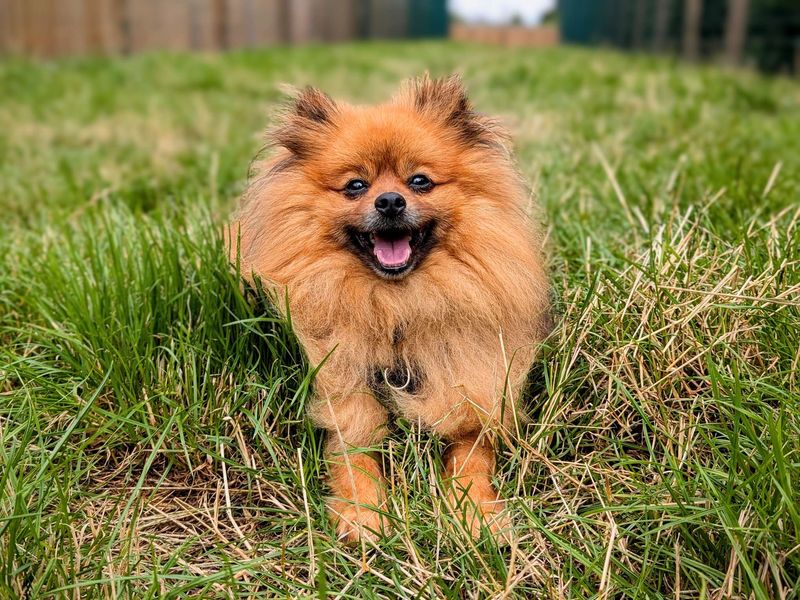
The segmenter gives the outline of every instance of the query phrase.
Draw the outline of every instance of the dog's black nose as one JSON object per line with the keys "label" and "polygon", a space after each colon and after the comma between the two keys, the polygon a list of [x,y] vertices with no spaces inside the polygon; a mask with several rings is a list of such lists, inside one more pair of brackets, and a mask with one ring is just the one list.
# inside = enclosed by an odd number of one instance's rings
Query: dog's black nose
{"label": "dog's black nose", "polygon": [[404,197],[398,193],[394,192],[387,192],[378,196],[375,201],[375,209],[384,216],[389,218],[393,218],[398,216],[405,210],[406,204]]}

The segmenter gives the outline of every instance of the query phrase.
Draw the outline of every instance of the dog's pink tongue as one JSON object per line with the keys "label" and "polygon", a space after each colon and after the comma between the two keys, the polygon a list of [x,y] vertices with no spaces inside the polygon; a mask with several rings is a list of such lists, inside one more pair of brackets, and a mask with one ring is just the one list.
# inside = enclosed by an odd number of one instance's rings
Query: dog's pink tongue
{"label": "dog's pink tongue", "polygon": [[410,235],[394,240],[387,240],[375,234],[374,241],[374,253],[380,263],[385,267],[394,267],[404,265],[408,260],[411,254],[410,239]]}

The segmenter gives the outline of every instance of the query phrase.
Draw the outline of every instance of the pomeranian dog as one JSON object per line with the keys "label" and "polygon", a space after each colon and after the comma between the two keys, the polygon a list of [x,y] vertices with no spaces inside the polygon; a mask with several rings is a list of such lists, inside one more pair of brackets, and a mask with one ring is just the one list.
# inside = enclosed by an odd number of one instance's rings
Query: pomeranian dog
{"label": "pomeranian dog", "polygon": [[529,214],[530,196],[515,167],[505,132],[496,122],[474,111],[459,78],[435,79],[425,76],[407,82],[390,102],[376,106],[358,106],[336,101],[312,87],[299,93],[270,136],[275,153],[254,178],[230,227],[231,255],[246,276],[255,274],[274,289],[278,300],[286,298],[293,325],[310,362],[318,368],[310,414],[315,424],[327,431],[328,480],[332,496],[327,505],[341,540],[375,539],[387,527],[385,483],[380,464],[371,453],[387,433],[387,420],[392,414],[404,417],[449,441],[443,467],[448,503],[476,536],[484,525],[496,533],[508,522],[493,482],[496,434],[522,417],[517,404],[538,344],[550,330],[549,285],[542,254],[542,239]]}

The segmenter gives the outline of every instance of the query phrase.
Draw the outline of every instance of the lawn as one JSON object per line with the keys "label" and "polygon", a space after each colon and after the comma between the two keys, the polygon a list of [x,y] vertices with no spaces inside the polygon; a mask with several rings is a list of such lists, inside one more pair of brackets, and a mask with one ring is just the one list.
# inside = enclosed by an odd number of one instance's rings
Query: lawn
{"label": "lawn", "polygon": [[[608,52],[576,49],[517,50],[434,42],[369,44],[239,52],[223,56],[151,54],[122,59],[79,59],[51,63],[0,60],[0,598],[351,597],[485,598],[494,597],[800,598],[800,82]],[[401,79],[428,69],[437,75],[460,71],[479,110],[500,115],[514,133],[520,168],[535,190],[547,230],[559,322],[534,369],[527,404],[534,419],[500,449],[496,483],[512,501],[516,539],[507,547],[463,534],[441,503],[441,442],[401,420],[381,452],[391,480],[393,532],[375,547],[338,545],[325,516],[322,438],[303,417],[313,378],[290,329],[257,290],[243,290],[222,249],[220,229],[246,183],[249,163],[263,145],[263,129],[284,96],[283,83],[316,85],[337,96],[365,103],[386,98]]]}

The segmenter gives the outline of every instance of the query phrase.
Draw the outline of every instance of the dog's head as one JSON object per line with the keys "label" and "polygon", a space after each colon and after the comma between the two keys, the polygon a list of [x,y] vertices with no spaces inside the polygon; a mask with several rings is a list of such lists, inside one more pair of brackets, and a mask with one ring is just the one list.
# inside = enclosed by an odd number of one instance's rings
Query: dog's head
{"label": "dog's head", "polygon": [[423,267],[430,253],[449,249],[451,255],[459,256],[461,244],[481,244],[475,225],[492,216],[491,208],[518,207],[520,185],[506,148],[507,136],[495,122],[473,111],[458,77],[436,80],[426,76],[408,82],[390,102],[376,106],[356,106],[336,102],[318,90],[307,87],[296,98],[271,136],[275,144],[284,149],[273,164],[271,176],[282,180],[283,199],[289,209],[303,214],[305,231],[329,247],[353,254],[379,278],[400,279]]}

